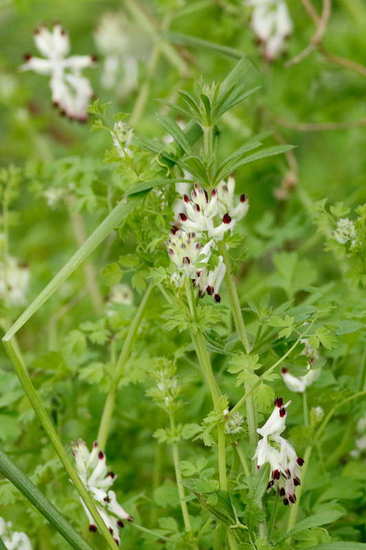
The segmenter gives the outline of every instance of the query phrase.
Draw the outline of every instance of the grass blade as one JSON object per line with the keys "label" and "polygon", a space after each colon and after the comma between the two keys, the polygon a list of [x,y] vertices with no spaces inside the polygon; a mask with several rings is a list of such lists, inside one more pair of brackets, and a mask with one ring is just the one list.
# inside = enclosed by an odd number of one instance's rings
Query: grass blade
{"label": "grass blade", "polygon": [[[77,550],[93,550],[81,537],[55,507],[14,463],[0,450],[0,473],[5,477],[32,503],[49,522],[55,528],[71,546]],[[0,540],[0,550],[6,549],[5,544]]]}

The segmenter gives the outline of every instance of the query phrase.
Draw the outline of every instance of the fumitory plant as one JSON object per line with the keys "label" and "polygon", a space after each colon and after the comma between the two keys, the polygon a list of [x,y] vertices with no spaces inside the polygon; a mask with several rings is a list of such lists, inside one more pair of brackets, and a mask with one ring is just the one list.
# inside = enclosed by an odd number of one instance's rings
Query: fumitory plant
{"label": "fumitory plant", "polygon": [[0,180],[0,321],[3,350],[0,361],[0,549],[21,550],[97,549],[190,550],[361,550],[365,548],[366,409],[365,298],[366,195],[364,183],[364,65],[366,8],[361,1],[289,0],[137,0],[51,3],[9,0],[1,5],[0,110],[2,125]]}

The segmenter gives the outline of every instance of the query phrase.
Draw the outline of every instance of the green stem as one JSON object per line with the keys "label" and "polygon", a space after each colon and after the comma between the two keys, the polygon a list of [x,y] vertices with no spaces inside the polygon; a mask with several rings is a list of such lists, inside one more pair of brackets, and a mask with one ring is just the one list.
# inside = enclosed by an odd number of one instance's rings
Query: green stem
{"label": "green stem", "polygon": [[297,518],[299,510],[300,501],[305,480],[305,478],[310,459],[312,450],[312,446],[311,445],[306,448],[304,456],[304,463],[301,478],[301,486],[297,487],[296,494],[296,501],[291,508],[288,521],[287,532],[291,531],[297,522]]}
{"label": "green stem", "polygon": [[90,512],[100,532],[105,538],[109,548],[115,550],[115,543],[109,531],[97,510],[93,499],[76,472],[67,454],[42,402],[35,389],[20,352],[17,344],[15,340],[11,339],[3,342],[7,353],[13,364],[21,384],[31,404],[38,419],[45,431],[48,437],[78,493]]}
{"label": "green stem", "polygon": [[[222,414],[221,405],[221,393],[217,384],[212,368],[210,357],[207,348],[204,336],[198,326],[196,310],[192,290],[191,283],[188,279],[186,282],[186,294],[192,320],[191,336],[196,352],[197,357],[206,382],[208,386],[215,411],[218,417]],[[217,429],[218,445],[218,464],[220,489],[226,491],[228,486],[227,482],[226,463],[226,451],[225,428],[224,422],[219,422]]]}
{"label": "green stem", "polygon": [[134,317],[129,327],[128,332],[118,359],[116,365],[109,392],[106,399],[99,428],[97,440],[101,448],[104,449],[109,435],[114,408],[118,390],[118,385],[123,374],[125,365],[128,359],[135,339],[139,328],[142,321],[145,309],[154,284],[150,283],[146,290]]}
{"label": "green stem", "polygon": [[150,19],[135,0],[124,0],[124,5],[130,13],[145,31],[151,36],[155,43],[161,44],[161,51],[166,58],[179,72],[183,76],[189,76],[189,67],[173,46],[161,36]]}
{"label": "green stem", "polygon": [[129,124],[134,127],[140,120],[145,108],[149,94],[149,91],[152,77],[155,71],[160,55],[161,50],[160,43],[156,43],[151,54],[151,56],[147,65],[146,77],[145,80],[141,86],[137,97],[130,117]]}
{"label": "green stem", "polygon": [[[171,444],[173,460],[175,471],[176,480],[178,491],[179,499],[186,532],[191,532],[192,530],[186,499],[183,483],[181,470],[179,452],[178,445],[176,442]],[[169,413],[170,427],[173,435],[175,431],[175,422],[174,417],[172,412]]]}
{"label": "green stem", "polygon": [[[99,314],[103,311],[103,300],[97,281],[97,272],[92,262],[85,262],[83,266],[85,284],[92,302],[95,312]],[[80,248],[87,239],[84,220],[80,213],[75,210],[75,199],[72,197],[67,197],[66,202],[69,213],[71,225],[76,243]]]}
{"label": "green stem", "polygon": [[306,390],[304,390],[303,395],[303,410],[304,422],[304,426],[309,426],[309,415],[307,398],[307,394]]}
{"label": "green stem", "polygon": [[[236,330],[245,352],[249,354],[251,350],[241,309],[240,301],[232,271],[230,259],[226,249],[224,252],[224,257],[226,268],[226,281],[230,304]],[[245,400],[248,426],[249,441],[252,452],[257,444],[256,420],[253,393],[249,393],[250,387],[246,386],[245,388],[247,396]]]}
{"label": "green stem", "polygon": [[240,463],[247,478],[249,479],[251,478],[251,474],[250,469],[243,451],[239,444],[235,444],[235,449],[238,455]]}
{"label": "green stem", "polygon": [[85,260],[110,233],[118,226],[121,221],[130,211],[130,202],[123,198],[84,243],[73,255],[70,259],[58,272],[48,285],[44,288],[19,317],[6,333],[3,338],[4,343],[9,341],[40,308],[60,287],[68,278]]}
{"label": "green stem", "polygon": [[[1,450],[0,452],[0,473],[10,481],[41,513],[50,523],[64,538],[72,547],[78,550],[91,550],[91,548],[80,536],[63,516],[29,479]],[[0,545],[0,550],[7,547]],[[0,538],[0,543],[2,543]]]}
{"label": "green stem", "polygon": [[7,549],[2,540],[0,536],[0,550],[7,550]]}

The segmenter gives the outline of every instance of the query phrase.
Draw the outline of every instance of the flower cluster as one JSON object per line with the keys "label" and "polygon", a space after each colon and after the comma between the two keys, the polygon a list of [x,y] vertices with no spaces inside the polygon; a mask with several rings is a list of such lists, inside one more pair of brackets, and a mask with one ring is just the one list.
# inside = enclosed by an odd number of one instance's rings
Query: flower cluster
{"label": "flower cluster", "polygon": [[26,293],[29,285],[30,273],[28,267],[19,263],[18,260],[13,257],[9,256],[4,261],[0,261],[0,298],[12,305],[16,306],[23,305],[26,300]]}
{"label": "flower cluster", "polygon": [[[90,453],[84,441],[79,440],[73,447],[73,453],[75,460],[77,471],[80,478],[96,502],[97,509],[102,519],[108,528],[116,543],[120,545],[119,529],[123,527],[125,520],[130,521],[133,519],[120,505],[117,501],[115,492],[110,489],[116,479],[116,475],[107,468],[105,453],[99,447],[97,442],[94,442],[93,447]],[[83,501],[81,501],[89,521],[89,530],[95,532],[97,528],[91,515]]]}
{"label": "flower cluster", "polygon": [[285,0],[248,0],[247,4],[253,8],[251,22],[251,26],[260,43],[262,44],[263,55],[267,60],[272,61],[281,55],[285,48],[285,41],[292,31],[292,23],[288,9]]}
{"label": "flower cluster", "polygon": [[300,485],[300,468],[304,462],[302,458],[298,457],[293,447],[285,438],[281,436],[286,427],[287,408],[291,402],[284,404],[283,398],[276,398],[274,405],[274,409],[267,421],[262,427],[257,430],[261,437],[254,456],[258,469],[266,463],[270,464],[270,477],[267,489],[276,488],[285,505],[296,502],[296,497],[295,493],[296,487]]}
{"label": "flower cluster", "polygon": [[336,228],[333,233],[333,238],[340,244],[349,244],[353,247],[356,243],[356,236],[357,238],[356,230],[354,222],[347,218],[340,218],[337,222]]}
{"label": "flower cluster", "polygon": [[287,368],[283,368],[281,371],[282,378],[285,384],[289,390],[298,393],[302,393],[318,378],[319,374],[319,369],[312,369],[308,368],[307,372],[305,375],[297,377],[293,375],[289,372]]}
{"label": "flower cluster", "polygon": [[244,418],[243,417],[239,412],[235,412],[229,416],[227,408],[224,412],[225,420],[225,433],[231,435],[237,434],[243,431]]}
{"label": "flower cluster", "polygon": [[12,531],[12,522],[7,522],[2,518],[0,518],[0,536],[7,550],[32,550],[32,546],[30,541],[28,537],[25,533],[20,532]]}
{"label": "flower cluster", "polygon": [[235,179],[229,177],[228,181],[224,181],[209,193],[198,185],[194,185],[190,195],[184,193],[182,207],[172,228],[170,237],[167,244],[168,252],[177,269],[173,276],[174,283],[181,284],[185,277],[193,280],[202,297],[205,293],[211,296],[218,302],[220,301],[219,289],[225,275],[225,265],[222,256],[218,256],[215,267],[209,271],[207,265],[216,249],[216,242],[221,240],[227,232],[233,229],[237,221],[244,217],[248,210],[249,204],[247,197],[243,194],[237,199],[235,195]]}
{"label": "flower cluster", "polygon": [[95,56],[73,56],[67,57],[70,49],[69,36],[60,24],[56,24],[50,30],[43,26],[38,27],[34,33],[36,46],[45,58],[25,54],[25,63],[21,66],[21,70],[32,70],[40,74],[49,75],[53,105],[59,109],[60,113],[71,119],[83,122],[87,120],[87,109],[93,93],[89,80],[81,75],[81,71],[95,63]]}
{"label": "flower cluster", "polygon": [[141,41],[141,35],[121,12],[107,12],[102,17],[94,35],[95,40],[98,51],[104,58],[101,77],[101,83],[104,88],[109,89],[114,89],[119,97],[125,97],[137,87],[139,70],[138,64],[138,60],[142,55],[141,49],[144,49],[143,41]]}

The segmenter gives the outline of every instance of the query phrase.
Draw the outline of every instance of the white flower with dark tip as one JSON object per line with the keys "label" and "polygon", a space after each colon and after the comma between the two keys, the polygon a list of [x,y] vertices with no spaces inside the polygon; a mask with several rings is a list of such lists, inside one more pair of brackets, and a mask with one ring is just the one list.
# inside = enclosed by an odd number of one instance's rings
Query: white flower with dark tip
{"label": "white flower with dark tip", "polygon": [[233,229],[236,222],[245,216],[249,207],[249,203],[247,197],[243,194],[238,198],[234,195],[235,189],[235,182],[234,178],[230,178],[225,182],[221,182],[218,187],[208,192],[198,185],[194,185],[190,195],[184,194],[184,211],[179,214],[178,222],[183,230],[188,231],[192,231],[200,233],[205,232],[210,239],[221,240],[226,232]]}
{"label": "white flower with dark tip", "polygon": [[289,390],[298,393],[303,393],[319,376],[319,369],[309,369],[305,375],[297,377],[293,375],[289,372],[287,368],[283,368],[281,371],[282,378],[285,384]]}
{"label": "white flower with dark tip", "polygon": [[23,305],[26,301],[26,294],[29,286],[30,274],[28,267],[26,265],[22,265],[16,258],[10,256],[0,262],[0,298],[12,305],[16,306]]}
{"label": "white flower with dark tip", "polygon": [[226,269],[222,256],[219,256],[217,265],[213,270],[204,269],[200,269],[197,273],[197,277],[195,280],[195,284],[199,289],[201,296],[202,296],[206,293],[214,298],[215,302],[220,302],[221,298],[219,292],[220,287],[225,275]]}
{"label": "white flower with dark tip", "polygon": [[17,532],[12,530],[12,522],[7,522],[2,518],[0,518],[0,536],[7,550],[32,550],[32,546],[30,540],[26,534],[22,532]]}
{"label": "white flower with dark tip", "polygon": [[258,40],[262,45],[263,54],[267,60],[271,61],[277,58],[284,52],[286,45],[286,40],[291,33],[293,27],[290,15],[285,0],[247,0],[247,4],[253,8],[251,20],[251,26]]}
{"label": "white flower with dark tip", "polygon": [[272,488],[276,488],[285,505],[296,502],[296,486],[300,485],[300,468],[304,462],[302,458],[298,457],[293,447],[285,438],[281,436],[286,427],[287,408],[291,402],[284,404],[282,398],[276,398],[274,410],[264,425],[256,431],[263,437],[258,442],[254,458],[258,469],[267,463],[270,465],[270,476],[268,485],[268,489]]}
{"label": "white flower with dark tip", "polygon": [[333,238],[340,244],[345,244],[350,243],[351,246],[354,246],[356,243],[356,239],[357,235],[355,226],[354,222],[347,218],[340,218],[337,222],[336,228],[333,233]]}
{"label": "white flower with dark tip", "polygon": [[195,280],[200,272],[208,261],[211,253],[212,241],[202,245],[195,232],[185,232],[173,225],[167,245],[168,254],[178,270],[173,275],[173,281],[177,284],[181,284],[184,278]]}
{"label": "white flower with dark tip", "polygon": [[[75,460],[77,472],[81,480],[92,496],[95,500],[97,509],[102,519],[108,528],[116,543],[120,545],[120,540],[119,529],[124,526],[124,521],[132,521],[133,518],[122,508],[117,501],[115,492],[110,489],[116,479],[116,475],[107,468],[105,453],[99,447],[97,442],[94,442],[92,450],[90,453],[84,441],[78,441],[73,447],[73,453]],[[91,515],[83,501],[81,501],[84,509],[89,521],[89,527],[90,531],[95,532],[97,528]]]}
{"label": "white flower with dark tip", "polygon": [[72,119],[82,122],[86,120],[88,106],[93,93],[89,80],[81,75],[82,70],[93,65],[96,57],[90,56],[68,56],[70,45],[68,35],[61,25],[57,24],[50,30],[43,26],[38,27],[35,32],[35,42],[39,51],[43,54],[44,58],[25,55],[26,62],[21,66],[21,70],[32,70],[37,73],[49,76],[53,104],[59,109],[60,113]]}
{"label": "white flower with dark tip", "polygon": [[118,153],[119,157],[123,159],[131,156],[131,151],[130,147],[132,143],[133,137],[133,129],[126,123],[122,121],[114,122],[113,130],[111,132],[112,141],[116,151]]}

